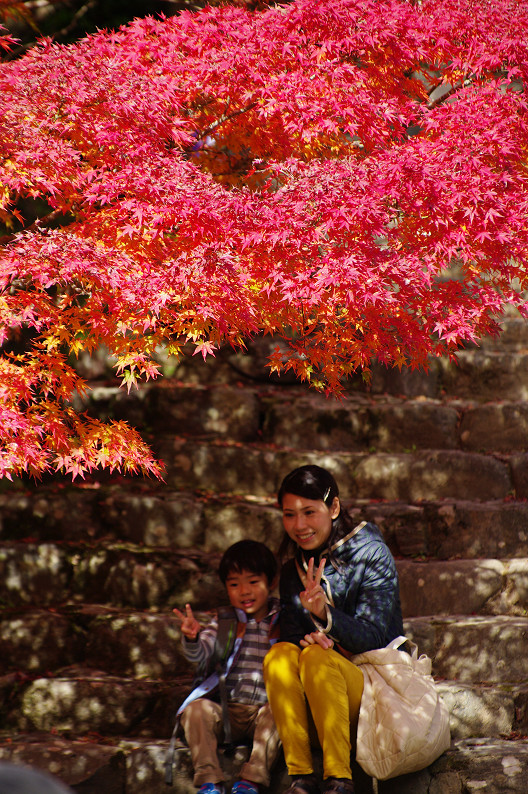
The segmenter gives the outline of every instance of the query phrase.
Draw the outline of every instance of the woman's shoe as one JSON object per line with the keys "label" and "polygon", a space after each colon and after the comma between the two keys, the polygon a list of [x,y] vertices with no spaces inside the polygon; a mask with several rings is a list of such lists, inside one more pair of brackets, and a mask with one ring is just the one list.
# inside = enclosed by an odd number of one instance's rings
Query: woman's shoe
{"label": "woman's shoe", "polygon": [[323,781],[323,794],[354,794],[354,785],[352,779],[329,777]]}
{"label": "woman's shoe", "polygon": [[320,794],[320,787],[315,774],[303,775],[293,776],[290,785],[284,792],[284,794]]}

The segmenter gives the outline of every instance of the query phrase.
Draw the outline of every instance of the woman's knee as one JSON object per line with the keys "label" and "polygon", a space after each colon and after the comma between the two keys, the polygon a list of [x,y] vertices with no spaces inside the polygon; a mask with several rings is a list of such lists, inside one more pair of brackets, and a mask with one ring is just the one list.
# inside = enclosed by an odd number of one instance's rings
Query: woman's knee
{"label": "woman's knee", "polygon": [[310,645],[302,650],[299,660],[299,667],[301,676],[307,671],[314,667],[318,668],[327,664],[329,660],[328,651],[317,644]]}
{"label": "woman's knee", "polygon": [[263,667],[264,679],[267,681],[276,675],[282,678],[289,673],[290,674],[298,675],[300,648],[292,643],[284,642],[276,642],[270,649],[264,658]]}

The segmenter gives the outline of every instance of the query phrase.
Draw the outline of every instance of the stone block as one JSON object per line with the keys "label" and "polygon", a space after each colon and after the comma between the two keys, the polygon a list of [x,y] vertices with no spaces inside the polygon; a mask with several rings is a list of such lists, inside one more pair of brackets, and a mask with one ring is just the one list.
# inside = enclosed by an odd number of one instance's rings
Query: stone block
{"label": "stone block", "polygon": [[492,502],[487,500],[480,504],[463,500],[438,506],[438,520],[432,524],[428,553],[441,558],[447,558],[455,556],[491,558],[528,557],[528,503]]}
{"label": "stone block", "polygon": [[177,619],[172,615],[158,615],[136,612],[101,615],[93,619],[89,625],[86,649],[86,664],[116,675],[167,679],[189,672],[189,664],[182,655],[180,645],[180,633]]}
{"label": "stone block", "polygon": [[306,449],[337,450],[358,451],[368,449],[371,430],[368,408],[364,400],[346,398],[342,401],[328,399],[315,395],[305,395],[302,391],[300,395],[293,395],[288,399],[268,401],[268,408],[263,429],[263,441],[273,443],[283,447]]}
{"label": "stone block", "polygon": [[[423,618],[409,618],[405,620],[405,631],[418,645],[420,650],[433,658],[433,675],[462,683],[520,683],[526,681],[526,658],[528,654],[528,618],[512,616],[471,617],[461,614],[450,618],[434,617],[427,621]],[[431,632],[435,636],[432,642]]]}
{"label": "stone block", "polygon": [[205,527],[204,550],[224,552],[228,546],[240,540],[248,538],[265,543],[273,550],[278,549],[283,533],[281,515],[278,509],[268,506],[234,502],[230,504],[219,504],[209,503],[204,506],[204,523]]}
{"label": "stone block", "polygon": [[496,400],[500,396],[501,401],[528,401],[528,353],[521,351],[516,353],[504,351],[498,351],[469,349],[460,351],[455,361],[440,359],[440,381],[446,395],[483,402]]}
{"label": "stone block", "polygon": [[512,480],[516,498],[519,499],[528,499],[528,453],[520,453],[511,456],[509,462],[510,464]]}
{"label": "stone block", "polygon": [[483,736],[492,737],[508,736],[513,730],[515,718],[515,703],[513,691],[505,691],[498,687],[484,687],[465,685],[454,682],[444,681],[437,681],[437,688],[450,714],[450,724],[452,740]]}
{"label": "stone block", "polygon": [[459,445],[458,429],[459,417],[457,410],[449,405],[443,405],[439,402],[424,399],[394,402],[370,406],[368,410],[370,429],[368,440],[368,447],[380,451],[398,452],[419,449],[456,449]]}
{"label": "stone block", "polygon": [[12,543],[3,545],[0,549],[0,601],[9,606],[37,603],[44,606],[63,601],[67,598],[69,591],[69,578],[70,568],[65,551],[55,544],[49,543],[36,544],[32,543]]}
{"label": "stone block", "polygon": [[511,452],[515,450],[525,450],[528,446],[528,403],[506,403],[502,402],[477,406],[464,411],[462,417],[460,425],[460,436],[462,444],[465,449],[477,451]]}
{"label": "stone block", "polygon": [[399,575],[402,610],[404,617],[410,617],[422,615],[449,615],[461,613],[474,614],[485,612],[487,604],[501,593],[505,583],[505,565],[497,560],[465,560],[416,562],[404,560],[397,560],[397,567]]}
{"label": "stone block", "polygon": [[211,557],[195,550],[187,552],[172,552],[159,550],[145,550],[109,545],[104,549],[84,552],[75,566],[73,587],[79,599],[103,602],[116,606],[142,608],[161,607],[166,609],[190,601],[199,606],[204,603],[216,603],[223,591],[216,573],[219,561],[219,555]]}
{"label": "stone block", "polygon": [[53,484],[47,487],[40,484],[39,488],[26,490],[22,492],[13,491],[0,494],[0,539],[5,540],[18,540],[31,538],[37,541],[72,540],[84,540],[95,537],[99,531],[100,525],[97,509],[97,490],[84,489],[73,486],[57,488]]}
{"label": "stone block", "polygon": [[461,782],[464,794],[475,794],[482,791],[486,794],[504,794],[508,792],[515,794],[526,794],[526,782],[528,778],[528,741],[508,741],[484,738],[458,741],[429,768],[434,778],[449,772],[458,776]]}
{"label": "stone block", "polygon": [[126,493],[119,489],[110,491],[100,503],[100,521],[109,536],[151,546],[166,546],[179,549],[198,547],[202,545],[204,537],[204,527],[201,503],[188,494],[166,493],[157,494],[155,490],[147,494]]}
{"label": "stone block", "polygon": [[156,696],[157,688],[155,683],[141,680],[125,680],[115,677],[95,675],[89,677],[78,676],[36,679],[25,690],[21,700],[18,724],[18,731],[56,731],[61,734],[66,731],[78,736],[92,732],[107,736],[130,734]]}
{"label": "stone block", "polygon": [[48,771],[79,794],[126,794],[126,755],[119,747],[79,741],[71,741],[57,737],[48,737],[43,741],[43,736],[31,737],[16,737],[9,743],[0,742],[0,759],[16,763],[25,763],[37,769]]}
{"label": "stone block", "polygon": [[73,626],[68,617],[51,611],[34,609],[30,612],[24,612],[18,615],[4,614],[0,622],[0,635],[2,639],[2,652],[0,656],[0,673],[13,670],[36,674],[59,668],[78,661],[82,652],[84,640],[83,632]]}
{"label": "stone block", "polygon": [[214,388],[172,386],[168,380],[163,387],[150,390],[147,408],[147,421],[154,430],[189,435],[213,435],[217,437],[226,437],[234,441],[258,441],[261,407],[256,392],[246,389],[219,385]]}
{"label": "stone block", "polygon": [[405,454],[375,454],[363,458],[355,468],[356,498],[410,501],[445,499],[467,499],[484,500],[505,498],[512,486],[507,466],[494,458],[477,454],[452,451],[434,451]]}

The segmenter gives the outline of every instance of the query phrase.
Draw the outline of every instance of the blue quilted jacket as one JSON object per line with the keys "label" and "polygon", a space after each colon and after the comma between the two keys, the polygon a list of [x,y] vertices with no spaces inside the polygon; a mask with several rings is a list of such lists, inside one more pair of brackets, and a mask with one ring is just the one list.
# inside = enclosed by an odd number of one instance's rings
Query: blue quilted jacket
{"label": "blue quilted jacket", "polygon": [[394,638],[403,634],[398,578],[394,560],[377,526],[371,523],[362,522],[358,531],[350,533],[333,546],[335,564],[330,563],[327,558],[322,581],[328,597],[327,624],[315,623],[309,612],[302,607],[299,594],[304,588],[299,575],[297,565],[305,569],[310,556],[314,556],[316,565],[321,557],[327,556],[328,550],[305,552],[298,548],[295,559],[290,560],[283,566],[280,579],[281,614],[280,623],[280,640],[299,644],[304,635],[320,627],[345,650],[355,654],[385,646]]}

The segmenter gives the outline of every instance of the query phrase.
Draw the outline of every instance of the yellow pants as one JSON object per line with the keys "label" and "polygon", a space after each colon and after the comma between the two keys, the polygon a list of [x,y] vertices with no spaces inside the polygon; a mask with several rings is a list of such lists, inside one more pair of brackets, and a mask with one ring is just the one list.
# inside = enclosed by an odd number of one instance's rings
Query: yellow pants
{"label": "yellow pants", "polygon": [[313,772],[309,722],[309,710],[312,715],[320,745],[323,751],[324,778],[332,777],[351,778],[350,756],[351,750],[351,736],[355,737],[364,681],[361,670],[333,649],[323,649],[318,644],[302,649],[292,643],[280,642],[272,646],[264,661],[264,676],[269,701],[278,732],[282,742],[289,775],[301,775]]}

